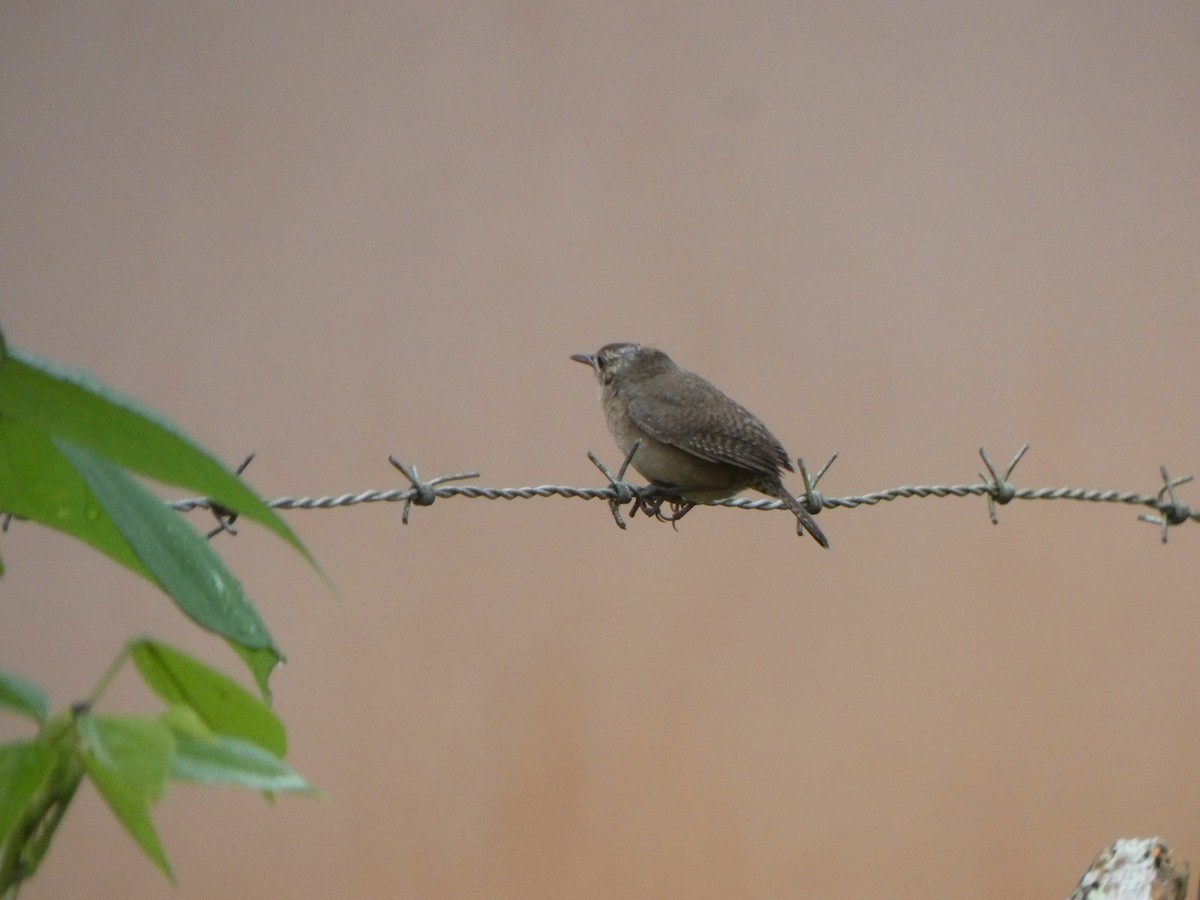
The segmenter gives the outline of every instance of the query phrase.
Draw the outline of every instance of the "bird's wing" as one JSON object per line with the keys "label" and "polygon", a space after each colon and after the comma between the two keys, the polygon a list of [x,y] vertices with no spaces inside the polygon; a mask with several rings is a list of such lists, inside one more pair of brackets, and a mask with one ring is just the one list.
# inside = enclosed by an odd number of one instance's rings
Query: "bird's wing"
{"label": "bird's wing", "polygon": [[646,390],[646,397],[629,400],[628,413],[633,424],[651,437],[707,460],[724,463],[767,474],[777,474],[780,468],[793,469],[786,451],[761,421],[706,381],[698,378],[681,384],[675,382],[670,391]]}

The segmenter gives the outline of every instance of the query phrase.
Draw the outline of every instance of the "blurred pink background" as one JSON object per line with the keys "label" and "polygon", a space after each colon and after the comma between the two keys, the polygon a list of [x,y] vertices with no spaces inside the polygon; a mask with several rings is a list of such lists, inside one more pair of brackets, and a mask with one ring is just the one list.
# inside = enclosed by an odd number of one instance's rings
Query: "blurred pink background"
{"label": "blurred pink background", "polygon": [[[1000,463],[1031,442],[1015,483],[1157,491],[1160,463],[1181,475],[1199,468],[1197,406],[1200,249],[1200,6],[1192,3],[545,4],[133,4],[7,4],[0,14],[0,321],[11,344],[85,369],[159,409],[233,464],[255,451],[247,479],[268,498],[402,486],[386,454],[415,462],[425,477],[478,468],[483,485],[601,484],[586,450],[617,464],[590,374],[566,358],[615,339],[651,342],[729,391],[809,463],[842,453],[821,488],[835,497],[900,485],[977,481],[980,444]],[[217,542],[290,658],[273,682],[295,766],[325,792],[316,800],[174,786],[154,815],[179,885],[168,885],[85,787],[26,898],[108,897],[1061,897],[1114,837],[1161,835],[1181,857],[1200,863],[1198,527],[1177,527],[1165,547],[1132,508],[1013,502],[993,528],[980,498],[909,501],[819,516],[833,549],[796,539],[791,514],[697,509],[675,531],[638,517],[621,533],[602,502],[442,500],[401,527],[399,505],[285,514],[337,586],[335,592],[261,528]],[[141,581],[64,537],[20,522],[0,539],[0,665],[48,686],[57,709],[86,694],[127,636],[149,632],[241,675],[234,658]],[[105,698],[109,712],[157,708],[129,674]],[[3,716],[0,739],[28,734],[25,723]]]}

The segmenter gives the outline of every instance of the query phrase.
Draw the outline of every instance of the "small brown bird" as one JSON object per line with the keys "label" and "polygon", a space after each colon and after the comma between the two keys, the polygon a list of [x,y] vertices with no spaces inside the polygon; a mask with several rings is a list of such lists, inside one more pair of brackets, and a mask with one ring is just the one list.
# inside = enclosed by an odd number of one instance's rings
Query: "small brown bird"
{"label": "small brown bird", "polygon": [[749,487],[779,499],[796,515],[802,530],[807,530],[823,548],[829,543],[811,516],[783,484],[781,469],[794,470],[787,453],[763,422],[703,378],[676,365],[665,353],[652,347],[631,343],[610,343],[593,355],[573,354],[571,359],[591,366],[602,387],[601,399],[608,426],[620,450],[627,456],[637,441],[642,441],[630,464],[654,486],[691,501],[726,499]]}

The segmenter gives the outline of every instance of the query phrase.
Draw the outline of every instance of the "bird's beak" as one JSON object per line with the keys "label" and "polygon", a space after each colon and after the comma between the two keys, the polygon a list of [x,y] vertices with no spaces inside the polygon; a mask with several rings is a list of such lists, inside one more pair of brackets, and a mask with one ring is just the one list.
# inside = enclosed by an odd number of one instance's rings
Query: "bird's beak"
{"label": "bird's beak", "polygon": [[575,354],[570,356],[570,359],[591,366],[595,372],[596,368],[596,359],[594,355],[580,354]]}

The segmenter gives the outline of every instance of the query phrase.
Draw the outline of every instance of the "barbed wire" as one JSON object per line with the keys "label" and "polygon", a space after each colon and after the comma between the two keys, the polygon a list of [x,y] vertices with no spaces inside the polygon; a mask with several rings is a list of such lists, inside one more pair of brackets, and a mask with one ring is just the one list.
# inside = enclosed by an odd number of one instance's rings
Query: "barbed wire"
{"label": "barbed wire", "polygon": [[[1170,528],[1188,521],[1200,521],[1200,510],[1193,510],[1178,499],[1175,489],[1193,480],[1193,476],[1172,477],[1164,465],[1158,470],[1163,485],[1152,495],[1113,490],[1099,490],[1068,487],[1019,488],[1008,479],[1030,447],[1023,445],[1001,475],[982,447],[979,452],[988,473],[979,472],[981,481],[973,484],[902,486],[860,495],[827,498],[817,490],[817,485],[837,458],[836,452],[811,478],[803,459],[797,460],[806,491],[799,497],[812,515],[828,507],[852,509],[907,498],[985,496],[991,522],[998,525],[997,507],[1015,500],[1069,500],[1145,507],[1152,512],[1140,514],[1137,519],[1159,527],[1163,544],[1167,542]],[[591,451],[587,456],[609,482],[606,486],[592,488],[557,485],[499,488],[451,483],[480,477],[477,472],[463,472],[422,480],[414,463],[408,465],[391,456],[388,461],[408,480],[410,487],[313,497],[282,497],[266,502],[271,508],[292,510],[341,508],[376,502],[403,502],[402,523],[408,524],[412,505],[430,506],[439,498],[459,497],[512,500],[555,496],[588,500],[605,499],[619,528],[627,528],[620,507],[632,503],[631,518],[641,505],[650,514],[662,501],[663,489],[649,486],[636,486],[623,480],[638,446],[636,442],[615,475]],[[219,522],[208,537],[224,532],[235,534],[236,513],[206,498],[176,500],[168,504],[181,512],[208,508]],[[773,510],[785,508],[781,500],[736,497],[696,504],[754,510]],[[253,458],[251,454],[237,470],[240,475]]]}

